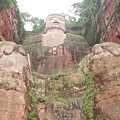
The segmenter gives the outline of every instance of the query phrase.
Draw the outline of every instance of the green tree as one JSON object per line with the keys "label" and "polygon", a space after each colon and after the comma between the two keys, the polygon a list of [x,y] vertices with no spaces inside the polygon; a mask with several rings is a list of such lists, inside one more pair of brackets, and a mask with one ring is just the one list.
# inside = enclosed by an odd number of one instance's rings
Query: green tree
{"label": "green tree", "polygon": [[80,26],[84,27],[84,36],[86,39],[89,45],[92,46],[97,43],[99,42],[98,39],[99,35],[97,35],[99,34],[95,35],[97,27],[98,17],[98,11],[100,7],[101,3],[101,1],[99,0],[83,0],[81,3],[77,2],[79,3],[75,3],[70,7],[72,7],[72,11],[73,11],[75,15],[79,17],[78,22]]}
{"label": "green tree", "polygon": [[89,0],[84,0],[80,3],[78,2],[73,4],[71,7],[72,7],[72,11],[74,11],[74,14],[79,17],[78,21],[81,26],[85,26],[89,21],[88,17],[89,15],[89,11],[90,7],[89,6],[89,1],[91,0],[87,1]]}
{"label": "green tree", "polygon": [[60,14],[63,16],[64,16],[66,22],[69,23],[77,21],[75,20],[77,19],[73,16],[71,16],[67,14],[63,13]]}
{"label": "green tree", "polygon": [[23,23],[24,21],[24,26],[26,24],[30,24],[32,27],[32,31],[27,31],[27,34],[36,35],[40,33],[42,33],[43,29],[44,29],[45,23],[43,19],[40,19],[36,17],[32,17],[32,15],[27,12],[21,12],[21,16]]}
{"label": "green tree", "polygon": [[23,22],[24,22],[25,25],[27,21],[28,22],[29,22],[32,16],[27,12],[21,12],[20,14]]}
{"label": "green tree", "polygon": [[30,21],[32,24],[32,30],[33,28],[32,32],[33,34],[37,34],[42,33],[44,29],[45,23],[43,19],[35,18],[37,17],[32,17]]}
{"label": "green tree", "polygon": [[8,9],[12,7],[12,0],[0,0],[0,11],[2,11],[4,9]]}

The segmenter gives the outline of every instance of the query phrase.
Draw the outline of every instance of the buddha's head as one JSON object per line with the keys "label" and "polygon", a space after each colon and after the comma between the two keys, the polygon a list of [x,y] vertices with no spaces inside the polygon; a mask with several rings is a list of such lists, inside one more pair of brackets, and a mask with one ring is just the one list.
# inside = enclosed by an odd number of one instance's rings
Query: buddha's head
{"label": "buddha's head", "polygon": [[46,20],[45,33],[49,30],[52,29],[59,29],[63,31],[64,33],[66,31],[65,24],[65,20],[63,16],[59,14],[50,14],[47,18]]}

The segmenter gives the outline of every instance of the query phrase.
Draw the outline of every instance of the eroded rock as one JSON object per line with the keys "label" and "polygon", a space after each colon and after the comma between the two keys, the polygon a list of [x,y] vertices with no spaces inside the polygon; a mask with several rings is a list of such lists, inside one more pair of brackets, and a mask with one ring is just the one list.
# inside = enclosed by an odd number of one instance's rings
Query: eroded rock
{"label": "eroded rock", "polygon": [[0,119],[3,120],[26,120],[27,118],[27,112],[26,103],[25,94],[12,90],[8,90],[0,89]]}
{"label": "eroded rock", "polygon": [[[21,40],[23,36],[23,33],[22,32],[24,31],[23,26],[20,24],[22,24],[20,20],[20,17],[18,9],[16,5],[14,4],[16,4],[15,1],[14,1],[11,8],[9,9],[3,9],[0,13],[0,41],[13,41],[17,43],[22,43],[22,40]],[[20,31],[20,29],[23,30],[23,31]]]}

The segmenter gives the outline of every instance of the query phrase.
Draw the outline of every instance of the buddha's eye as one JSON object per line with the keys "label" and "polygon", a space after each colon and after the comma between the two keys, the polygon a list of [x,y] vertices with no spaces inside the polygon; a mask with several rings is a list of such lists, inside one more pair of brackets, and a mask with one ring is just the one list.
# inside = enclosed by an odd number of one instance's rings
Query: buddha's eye
{"label": "buddha's eye", "polygon": [[51,17],[49,18],[47,19],[49,20],[53,20],[55,18]]}
{"label": "buddha's eye", "polygon": [[59,19],[62,21],[64,21],[64,19]]}
{"label": "buddha's eye", "polygon": [[64,21],[64,19],[63,18],[59,18],[60,21]]}

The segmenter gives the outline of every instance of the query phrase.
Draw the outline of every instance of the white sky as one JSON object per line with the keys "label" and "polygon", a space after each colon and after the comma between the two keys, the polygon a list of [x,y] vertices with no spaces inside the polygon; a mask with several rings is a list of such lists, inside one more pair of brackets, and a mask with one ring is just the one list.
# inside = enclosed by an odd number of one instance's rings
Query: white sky
{"label": "white sky", "polygon": [[46,17],[50,14],[54,14],[54,13],[58,14],[63,13],[70,15],[73,15],[73,13],[69,12],[70,9],[72,4],[77,3],[75,2],[80,2],[83,0],[16,0],[20,10],[20,12],[27,12],[33,16],[31,17],[36,17],[46,20]]}
{"label": "white sky", "polygon": [[16,0],[20,10],[20,12],[26,12],[30,13],[33,17],[37,17],[42,19],[46,19],[46,17],[50,14],[52,14],[57,13],[57,14],[61,13],[72,14],[69,11],[71,7],[71,5],[77,2],[81,2],[83,0]]}

